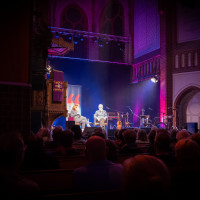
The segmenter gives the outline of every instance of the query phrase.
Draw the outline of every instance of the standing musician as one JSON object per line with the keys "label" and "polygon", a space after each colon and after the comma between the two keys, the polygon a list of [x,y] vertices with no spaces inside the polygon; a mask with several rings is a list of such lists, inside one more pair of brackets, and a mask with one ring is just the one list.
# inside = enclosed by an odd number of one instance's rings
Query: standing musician
{"label": "standing musician", "polygon": [[105,128],[105,123],[107,119],[108,115],[107,117],[107,113],[104,109],[103,111],[103,105],[101,104],[98,105],[99,110],[96,111],[94,115],[94,117],[97,121],[98,122],[100,123],[100,128],[101,126],[104,130]]}
{"label": "standing musician", "polygon": [[71,117],[74,117],[75,122],[80,123],[81,123],[82,128],[82,132],[84,129],[86,124],[88,128],[89,126],[90,128],[90,125],[86,118],[87,117],[82,116],[79,114],[77,108],[80,106],[78,104],[74,104],[73,108],[72,106],[71,114],[70,112]]}

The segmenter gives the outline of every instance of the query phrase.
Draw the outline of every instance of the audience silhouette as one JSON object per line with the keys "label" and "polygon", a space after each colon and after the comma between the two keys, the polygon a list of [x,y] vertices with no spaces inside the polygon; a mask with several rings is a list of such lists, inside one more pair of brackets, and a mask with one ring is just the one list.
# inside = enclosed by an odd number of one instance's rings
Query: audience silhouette
{"label": "audience silhouette", "polygon": [[106,152],[106,144],[105,140],[101,137],[97,136],[92,136],[87,140],[86,145],[86,156],[88,160],[89,164],[85,166],[75,169],[73,174],[74,180],[74,184],[76,191],[82,191],[86,192],[93,191],[105,190],[116,189],[121,189],[122,179],[123,166],[121,164],[117,164],[110,161],[105,157],[107,157]]}
{"label": "audience silhouette", "polygon": [[[196,198],[199,193],[199,185],[198,183],[200,179],[200,148],[198,144],[193,140],[189,137],[188,137],[184,139],[181,139],[176,143],[175,148],[175,154],[177,161],[177,165],[176,169],[173,173],[172,180],[173,190],[173,194],[175,197],[184,198]],[[184,188],[184,193],[183,191]]]}
{"label": "audience silhouette", "polygon": [[154,142],[155,154],[155,156],[162,160],[165,164],[174,163],[175,163],[176,160],[170,145],[171,143],[171,138],[169,132],[165,129],[158,129],[156,135]]}
{"label": "audience silhouette", "polygon": [[33,170],[52,169],[56,169],[60,168],[58,160],[56,158],[51,151],[47,151],[44,145],[44,143],[43,139],[40,135],[34,134],[32,134],[27,141],[27,146],[25,151],[24,160],[21,167],[21,170]]}
{"label": "audience silhouette", "polygon": [[0,181],[1,193],[1,197],[5,199],[33,199],[39,197],[40,188],[39,187],[37,183],[24,177],[20,174],[20,168],[24,158],[24,150],[25,148],[24,141],[20,133],[16,132],[7,132],[0,135]]}
{"label": "audience silhouette", "polygon": [[128,159],[127,158],[124,162],[123,187],[126,199],[139,198],[141,199],[145,198],[162,199],[170,196],[171,185],[170,180],[170,174],[168,169],[166,165],[159,159],[154,156],[150,155],[144,155],[140,154],[142,155],[137,155]]}
{"label": "audience silhouette", "polygon": [[73,139],[74,135],[73,131],[69,129],[64,129],[66,130],[63,130],[59,137],[58,144],[56,148],[56,150],[55,154],[58,155],[64,156],[75,155],[80,155],[80,149],[76,148],[73,144]]}
{"label": "audience silhouette", "polygon": [[129,129],[125,131],[124,130],[123,135],[125,144],[122,147],[121,145],[120,153],[123,154],[138,155],[136,154],[142,153],[142,150],[137,146],[136,139],[136,131],[132,129]]}

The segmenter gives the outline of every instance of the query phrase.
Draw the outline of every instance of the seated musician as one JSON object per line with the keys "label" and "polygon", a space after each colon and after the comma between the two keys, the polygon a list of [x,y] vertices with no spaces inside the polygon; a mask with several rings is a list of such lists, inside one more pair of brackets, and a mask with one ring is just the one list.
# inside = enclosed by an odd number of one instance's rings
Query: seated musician
{"label": "seated musician", "polygon": [[107,119],[108,118],[107,113],[104,109],[103,111],[103,105],[101,104],[98,105],[99,110],[96,111],[94,115],[94,117],[97,121],[98,122],[100,123],[100,128],[101,126],[104,130],[105,128],[105,123]]}

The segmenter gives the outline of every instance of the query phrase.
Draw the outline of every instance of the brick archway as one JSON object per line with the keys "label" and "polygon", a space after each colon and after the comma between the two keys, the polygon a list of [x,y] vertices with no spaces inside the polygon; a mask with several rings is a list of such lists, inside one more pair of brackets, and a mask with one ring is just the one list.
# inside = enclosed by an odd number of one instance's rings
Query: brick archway
{"label": "brick archway", "polygon": [[185,123],[187,122],[186,119],[186,112],[189,101],[199,92],[200,92],[200,88],[195,86],[191,86],[185,89],[181,92],[180,93],[177,97],[174,103],[174,107],[175,123],[178,128],[181,129],[183,128]]}

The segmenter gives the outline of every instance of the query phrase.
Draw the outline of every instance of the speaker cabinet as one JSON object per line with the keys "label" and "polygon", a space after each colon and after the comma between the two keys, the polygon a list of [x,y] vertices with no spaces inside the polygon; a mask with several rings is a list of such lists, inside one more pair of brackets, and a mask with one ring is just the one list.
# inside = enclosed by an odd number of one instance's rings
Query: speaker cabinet
{"label": "speaker cabinet", "polygon": [[84,137],[89,138],[92,134],[96,128],[97,127],[85,127],[84,132]]}
{"label": "speaker cabinet", "polygon": [[66,121],[66,128],[71,129],[73,125],[74,126],[75,125],[75,121]]}
{"label": "speaker cabinet", "polygon": [[108,129],[108,139],[113,140],[115,140],[116,139],[115,134],[118,130],[116,129]]}

